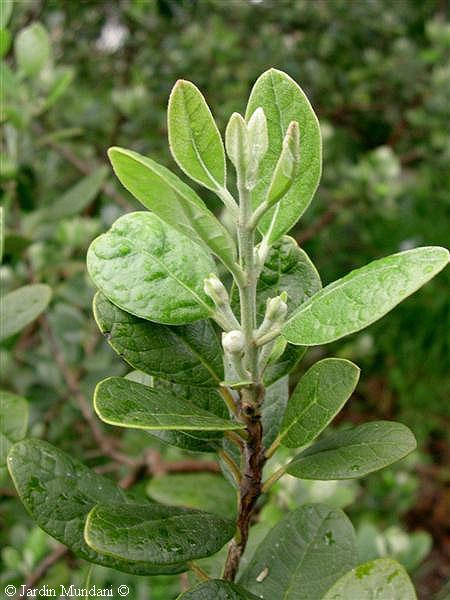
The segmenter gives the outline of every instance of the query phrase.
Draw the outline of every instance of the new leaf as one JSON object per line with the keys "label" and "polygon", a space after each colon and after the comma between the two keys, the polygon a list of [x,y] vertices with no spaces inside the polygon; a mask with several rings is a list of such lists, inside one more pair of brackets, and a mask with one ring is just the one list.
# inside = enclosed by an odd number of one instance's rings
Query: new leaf
{"label": "new leaf", "polygon": [[277,206],[264,216],[260,224],[260,229],[266,233],[275,214],[274,226],[271,232],[270,241],[274,241],[290,230],[307,208],[317,188],[321,174],[322,149],[319,122],[306,96],[296,82],[285,73],[275,69],[270,69],[261,75],[253,87],[247,106],[246,115],[247,120],[259,106],[266,114],[269,139],[269,149],[261,162],[258,175],[258,182],[253,193],[255,205],[259,205],[265,200],[277,162],[282,151],[284,137],[291,122],[295,121],[299,124],[300,142],[300,161],[298,169],[289,189]]}
{"label": "new leaf", "polygon": [[183,171],[190,177],[210,190],[215,191],[225,186],[226,176],[225,152],[221,137],[210,110],[202,94],[193,83],[180,79],[175,85],[171,93],[168,106],[168,131],[170,148],[174,158]]}

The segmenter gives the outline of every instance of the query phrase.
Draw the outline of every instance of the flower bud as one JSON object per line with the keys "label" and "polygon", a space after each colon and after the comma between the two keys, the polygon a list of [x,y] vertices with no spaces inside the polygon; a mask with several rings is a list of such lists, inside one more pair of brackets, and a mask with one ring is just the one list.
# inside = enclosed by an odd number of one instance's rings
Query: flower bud
{"label": "flower bud", "polygon": [[222,334],[222,345],[225,351],[232,354],[240,354],[244,351],[245,343],[245,338],[242,332],[238,330],[233,330],[229,332]]}
{"label": "flower bud", "polygon": [[223,306],[229,304],[229,298],[228,293],[224,285],[216,275],[212,273],[209,277],[204,280],[204,290],[207,295],[213,300],[216,306]]}
{"label": "flower bud", "polygon": [[287,313],[287,305],[283,298],[280,296],[278,297],[272,298],[267,301],[267,305],[266,310],[265,319],[273,323],[275,322],[279,323],[283,321]]}

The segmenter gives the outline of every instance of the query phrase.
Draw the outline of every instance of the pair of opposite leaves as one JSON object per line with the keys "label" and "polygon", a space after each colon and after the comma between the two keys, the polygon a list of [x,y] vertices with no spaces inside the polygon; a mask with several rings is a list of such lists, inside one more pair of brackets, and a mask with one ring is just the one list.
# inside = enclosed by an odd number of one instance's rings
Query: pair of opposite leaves
{"label": "pair of opposite leaves", "polygon": [[[231,272],[236,268],[236,246],[230,235],[194,191],[166,168],[149,159],[129,150],[111,148],[109,155],[115,171],[122,184],[153,213],[134,212],[120,218],[108,232],[95,240],[88,251],[88,269],[98,288],[115,304],[130,313],[155,322],[177,326],[212,316],[213,306],[203,289],[203,280],[216,269],[210,253],[214,253]],[[282,332],[288,342],[306,346],[327,343],[364,328],[381,317],[434,276],[448,263],[448,250],[438,247],[424,247],[392,255],[356,270],[317,293],[291,315]],[[266,233],[274,216],[269,242],[274,242],[291,228],[307,208],[318,185],[321,171],[321,141],[318,121],[306,97],[298,85],[285,73],[272,69],[260,76],[252,91],[246,113],[247,119],[261,106],[268,120],[269,149],[261,161],[258,182],[253,192],[254,206],[263,201],[282,146],[284,135],[290,122],[298,121],[301,133],[301,166],[291,187],[279,204],[261,220],[260,229]],[[193,84],[181,80],[175,86],[169,102],[168,122],[170,146],[176,162],[191,178],[219,194],[225,190],[226,182],[225,152],[220,134],[203,96]]]}

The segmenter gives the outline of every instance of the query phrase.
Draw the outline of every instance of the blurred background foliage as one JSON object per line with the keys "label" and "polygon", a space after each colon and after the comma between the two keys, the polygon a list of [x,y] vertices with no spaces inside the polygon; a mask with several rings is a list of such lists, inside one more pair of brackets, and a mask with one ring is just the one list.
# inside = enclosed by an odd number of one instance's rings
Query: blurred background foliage
{"label": "blurred background foliage", "polygon": [[[1,202],[6,214],[5,254],[1,272],[3,293],[34,281],[50,284],[54,299],[44,316],[0,345],[1,387],[29,399],[31,435],[42,437],[106,472],[126,478],[126,467],[113,464],[98,447],[101,434],[92,425],[89,406],[93,388],[101,378],[128,370],[101,339],[91,314],[92,287],[85,271],[85,254],[90,241],[126,210],[139,208],[106,168],[106,149],[115,143],[145,153],[177,171],[167,147],[166,102],[176,78],[191,79],[205,94],[222,132],[232,111],[243,112],[251,86],[259,74],[272,65],[288,72],[305,90],[320,119],[324,142],[324,174],[314,202],[292,234],[313,258],[326,284],[376,257],[419,245],[448,244],[450,225],[450,138],[450,37],[447,0],[133,0],[67,2],[57,0],[3,1],[0,40],[2,125]],[[350,421],[397,417],[411,426],[419,440],[420,451],[403,463],[359,483],[303,483],[289,478],[278,485],[261,513],[261,530],[275,522],[285,508],[303,501],[322,500],[346,507],[356,524],[361,557],[395,554],[414,575],[422,599],[432,598],[450,574],[450,440],[449,312],[447,270],[381,321],[329,348],[310,351],[305,364],[327,353],[354,359],[363,369],[361,383],[342,417]],[[27,579],[55,546],[50,538],[30,523],[3,472],[0,504],[2,563],[0,583]],[[96,567],[93,577],[96,585],[129,582],[135,599],[172,599],[186,582],[177,578],[133,578]],[[108,439],[123,452],[138,456],[148,446],[166,461],[185,459],[180,450],[163,446],[138,432],[119,434],[105,429]],[[45,583],[84,582],[86,564],[58,561],[45,575]],[[212,209],[221,210],[214,196],[200,190]],[[137,486],[135,493],[145,495],[145,485]]]}

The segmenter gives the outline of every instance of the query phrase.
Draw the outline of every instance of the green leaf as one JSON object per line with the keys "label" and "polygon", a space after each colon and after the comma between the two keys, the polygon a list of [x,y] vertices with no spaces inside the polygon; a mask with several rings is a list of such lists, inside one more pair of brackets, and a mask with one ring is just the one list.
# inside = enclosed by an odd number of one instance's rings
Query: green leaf
{"label": "green leaf", "polygon": [[200,511],[154,504],[136,505],[99,504],[89,513],[85,528],[85,540],[95,550],[123,560],[139,562],[148,562],[154,565],[171,565],[211,555],[218,551],[234,535],[235,525],[233,521]]}
{"label": "green leaf", "polygon": [[[177,396],[192,403],[196,406],[223,419],[229,419],[229,412],[221,396],[217,390],[210,388],[200,388],[176,384],[171,383],[163,380],[155,380],[155,388],[166,396],[171,395]],[[151,430],[149,434],[170,445],[194,452],[215,452],[223,436],[223,431],[189,431]]]}
{"label": "green leaf", "polygon": [[40,22],[35,22],[20,31],[16,37],[15,46],[15,56],[18,67],[22,70],[25,75],[32,77],[37,76],[50,58],[51,48],[49,37],[45,28]]}
{"label": "green leaf", "polygon": [[176,383],[202,387],[218,387],[224,376],[221,345],[215,330],[210,321],[206,320],[183,326],[171,327],[150,322],[131,315],[112,304],[103,294],[97,293],[93,302],[94,315],[101,332],[105,335],[112,348],[133,367],[153,376]]}
{"label": "green leaf", "polygon": [[263,446],[268,449],[278,434],[288,400],[289,392],[289,377],[285,376],[267,388],[262,410],[261,420],[263,428]]}
{"label": "green leaf", "polygon": [[249,153],[249,161],[246,174],[246,185],[248,189],[253,190],[258,180],[261,161],[268,151],[269,143],[267,121],[264,110],[259,106],[248,119],[247,129],[248,133]]}
{"label": "green leaf", "polygon": [[6,457],[10,448],[13,443],[23,439],[26,433],[28,425],[28,403],[24,398],[4,390],[0,390],[0,468],[5,465]]}
{"label": "green leaf", "polygon": [[194,588],[178,596],[177,600],[258,600],[258,596],[252,594],[240,586],[228,581],[215,579],[200,584]]}
{"label": "green leaf", "polygon": [[203,281],[215,268],[213,261],[199,246],[167,225],[155,215],[147,212],[133,212],[125,215],[118,219],[108,233],[102,235],[95,239],[88,250],[87,261],[88,270],[95,284],[109,300],[124,310],[142,318],[161,323],[175,325],[181,325],[210,316],[212,312],[211,301],[203,291]]}
{"label": "green leaf", "polygon": [[309,346],[324,344],[361,330],[380,318],[432,278],[448,264],[449,254],[445,248],[437,247],[422,247],[395,254],[372,262],[362,268],[355,270],[321,290],[300,307],[285,324],[282,331],[285,338],[292,343]]}
{"label": "green leaf", "polygon": [[264,317],[267,300],[286,292],[288,296],[288,314],[301,305],[320,290],[322,286],[319,274],[306,253],[299,247],[294,239],[288,236],[283,236],[281,240],[276,241],[270,250],[264,265],[257,286],[257,309],[260,319]]}
{"label": "green leaf", "polygon": [[231,517],[236,514],[237,506],[237,500],[235,491],[220,474],[206,473],[183,473],[166,475],[152,478],[147,486],[146,491],[151,498],[159,503],[206,511],[226,517]]}
{"label": "green leaf", "polygon": [[123,503],[127,501],[124,492],[118,489],[112,481],[97,474],[70,456],[44,441],[31,439],[17,442],[11,449],[8,456],[8,467],[18,493],[25,507],[39,527],[72,550],[78,556],[84,560],[129,573],[144,575],[164,573],[177,573],[187,569],[184,565],[175,565],[170,568],[155,568],[154,565],[143,562],[134,563],[120,560],[96,552],[85,544],[83,533],[87,513],[97,504],[106,498],[111,502]]}
{"label": "green leaf", "polygon": [[303,446],[311,442],[322,432],[341,409],[353,392],[358,382],[360,371],[355,364],[347,360],[336,358],[328,358],[315,363],[300,380],[289,400],[278,437],[285,446],[295,448]]}
{"label": "green leaf", "polygon": [[202,94],[193,83],[180,79],[175,85],[171,93],[168,106],[168,132],[170,148],[173,156],[180,167],[189,177],[213,191],[224,187],[226,180],[226,168],[224,147],[220,134],[210,110]]}
{"label": "green leaf", "polygon": [[244,428],[242,424],[223,419],[205,410],[198,408],[194,403],[174,395],[168,395],[156,389],[119,377],[111,377],[99,383],[96,388],[94,398],[94,407],[100,418],[107,423],[123,427],[151,430],[216,431],[238,430]]}
{"label": "green leaf", "polygon": [[287,74],[275,69],[270,69],[261,75],[252,89],[246,112],[247,121],[258,107],[262,107],[266,116],[269,136],[269,149],[261,162],[258,177],[258,182],[253,194],[254,202],[256,206],[264,201],[278,160],[282,150],[283,141],[289,125],[293,121],[298,122],[300,134],[300,162],[297,174],[289,190],[276,207],[266,214],[260,224],[261,230],[267,233],[275,210],[276,215],[273,229],[270,236],[270,241],[274,241],[290,230],[307,208],[317,188],[321,174],[322,153],[320,128],[317,118],[307,98],[299,86]]}
{"label": "green leaf", "polygon": [[225,141],[227,154],[230,160],[239,174],[245,174],[248,164],[250,155],[250,151],[247,127],[244,119],[240,114],[235,112],[231,116],[228,123],[225,134]]}
{"label": "green leaf", "polygon": [[225,228],[208,209],[198,195],[188,186],[169,170],[150,159],[130,150],[115,147],[109,149],[108,154],[117,176],[126,189],[144,205],[155,213],[165,222],[200,245],[208,247],[228,268],[234,268],[236,261],[236,246],[231,236]]}
{"label": "green leaf", "polygon": [[365,600],[371,600],[375,598],[395,600],[416,600],[417,596],[411,581],[401,564],[394,560],[386,558],[381,558],[358,566],[350,571],[338,580],[328,591],[322,600],[348,600],[352,599]]}
{"label": "green leaf", "polygon": [[262,599],[271,600],[278,598],[285,600],[306,600],[319,599],[337,579],[354,566],[356,561],[355,536],[351,522],[341,510],[333,509],[321,504],[307,504],[287,515],[267,534],[240,578],[239,583]]}
{"label": "green leaf", "polygon": [[287,193],[298,174],[300,155],[300,142],[298,122],[294,121],[290,123],[283,141],[281,153],[275,168],[268,192],[266,201],[271,206],[280,200]]}
{"label": "green leaf", "polygon": [[52,221],[65,218],[79,214],[82,210],[92,202],[99,192],[106,177],[108,171],[107,167],[103,166],[95,170],[89,175],[84,177],[52,204],[41,211],[43,219]]}
{"label": "green leaf", "polygon": [[303,479],[332,480],[357,478],[383,468],[403,458],[416,448],[416,440],[411,431],[404,424],[386,421],[379,421],[364,424],[351,429],[346,429],[339,432],[314,444],[294,458],[289,465],[286,472],[296,477]]}
{"label": "green leaf", "polygon": [[51,297],[51,288],[44,284],[31,284],[17,289],[5,295],[2,299],[2,308],[0,316],[0,341],[4,340],[16,334],[33,321],[46,309]]}

